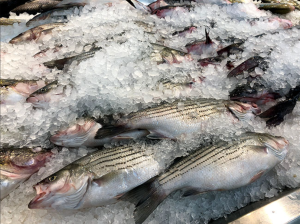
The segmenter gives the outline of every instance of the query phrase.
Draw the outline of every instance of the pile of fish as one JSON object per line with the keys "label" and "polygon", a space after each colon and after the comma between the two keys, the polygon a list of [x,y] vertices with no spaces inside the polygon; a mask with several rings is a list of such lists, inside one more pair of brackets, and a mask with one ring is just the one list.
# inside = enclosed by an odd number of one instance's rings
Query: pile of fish
{"label": "pile of fish", "polygon": [[[223,216],[254,201],[273,196],[287,187],[300,187],[300,152],[299,148],[300,140],[300,75],[299,71],[300,3],[295,0],[284,2],[266,0],[261,3],[254,2],[217,0],[175,1],[164,0],[150,1],[40,0],[20,1],[2,0],[0,4],[1,46],[1,147],[0,151],[1,215],[3,223],[83,222],[88,223],[142,223],[153,220],[158,223],[196,222],[205,223]],[[18,215],[12,215],[17,209]]]}

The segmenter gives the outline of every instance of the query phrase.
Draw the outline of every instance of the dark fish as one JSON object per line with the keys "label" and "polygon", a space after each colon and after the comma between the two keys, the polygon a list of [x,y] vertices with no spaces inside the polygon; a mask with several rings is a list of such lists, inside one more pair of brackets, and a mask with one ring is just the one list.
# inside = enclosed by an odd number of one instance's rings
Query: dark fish
{"label": "dark fish", "polygon": [[293,110],[296,105],[297,101],[300,97],[300,85],[299,85],[295,88],[291,89],[287,95],[286,96],[286,100],[280,102],[259,115],[259,117],[264,118],[269,118],[266,122],[267,126],[269,127],[278,125],[284,121],[284,117],[288,114],[292,113]]}
{"label": "dark fish", "polygon": [[279,93],[274,92],[271,90],[266,88],[264,85],[256,83],[252,86],[249,85],[249,83],[247,84],[237,86],[234,90],[230,92],[230,100],[244,102],[251,102],[260,105],[266,104],[267,102],[271,102],[282,97]]}
{"label": "dark fish", "polygon": [[4,17],[8,18],[9,16],[9,12],[16,7],[25,3],[31,0],[0,0],[0,17]]}
{"label": "dark fish", "polygon": [[282,3],[260,3],[259,5],[258,3],[258,8],[261,9],[271,11],[272,13],[281,14],[286,14],[290,12],[295,10],[295,6],[291,5],[292,4]]}
{"label": "dark fish", "polygon": [[235,68],[229,73],[227,77],[235,77],[241,74],[245,71],[252,71],[257,67],[261,65],[262,68],[264,68],[266,67],[266,63],[264,59],[265,58],[263,58],[259,56],[255,56],[248,59],[241,64]]}
{"label": "dark fish", "polygon": [[62,70],[66,64],[70,64],[74,61],[77,61],[78,63],[86,59],[93,57],[97,51],[98,51],[102,48],[96,47],[94,48],[93,48],[89,51],[82,53],[78,55],[73,56],[64,58],[62,59],[54,60],[47,62],[43,63],[46,67],[51,68],[51,69],[56,67],[57,69]]}
{"label": "dark fish", "polygon": [[27,2],[24,4],[17,7],[12,10],[12,12],[16,13],[17,15],[25,12],[29,14],[35,14],[41,12],[47,11],[52,9],[63,0],[33,0],[28,2]]}

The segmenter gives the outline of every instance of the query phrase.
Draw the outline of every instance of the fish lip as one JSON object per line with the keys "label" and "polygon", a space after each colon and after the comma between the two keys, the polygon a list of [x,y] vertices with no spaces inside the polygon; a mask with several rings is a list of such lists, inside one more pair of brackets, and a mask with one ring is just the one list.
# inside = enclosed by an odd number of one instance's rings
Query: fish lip
{"label": "fish lip", "polygon": [[45,194],[46,195],[48,194],[45,192],[43,192],[35,196],[35,198],[34,198],[29,202],[28,207],[30,209],[39,209],[39,204],[41,204],[41,199],[44,198]]}

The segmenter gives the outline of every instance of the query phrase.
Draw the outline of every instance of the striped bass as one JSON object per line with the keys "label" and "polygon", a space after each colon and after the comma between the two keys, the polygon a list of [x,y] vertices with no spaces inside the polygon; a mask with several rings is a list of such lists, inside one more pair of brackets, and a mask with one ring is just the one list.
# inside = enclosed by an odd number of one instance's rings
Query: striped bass
{"label": "striped bass", "polygon": [[72,163],[35,185],[37,195],[29,204],[29,209],[79,209],[88,207],[101,206],[117,202],[117,201],[123,194],[147,181],[158,174],[159,170],[159,164],[154,159],[153,154],[147,152],[143,145],[137,145],[133,145],[116,147],[104,150],[94,152]]}
{"label": "striped bass", "polygon": [[124,195],[123,199],[138,203],[134,214],[136,223],[138,224],[143,222],[168,195],[177,190],[185,190],[184,196],[188,196],[211,191],[220,191],[233,189],[244,186],[255,181],[270,170],[285,158],[287,151],[286,147],[288,143],[284,138],[262,133],[244,133],[238,140],[230,142],[220,142],[212,146],[201,148],[188,156],[175,163],[164,173],[153,179],[147,183],[140,186]]}
{"label": "striped bass", "polygon": [[118,120],[115,126],[100,129],[94,138],[99,139],[110,136],[114,136],[120,133],[131,130],[142,129],[147,130],[151,133],[147,137],[151,139],[159,139],[166,138],[177,139],[188,134],[198,133],[205,130],[209,124],[209,121],[214,118],[220,118],[224,119],[221,115],[228,115],[224,118],[228,119],[236,117],[240,120],[247,120],[253,116],[253,113],[256,114],[260,113],[260,109],[254,104],[248,104],[234,101],[210,99],[201,98],[192,100],[188,99],[183,101],[178,100],[171,103],[164,103],[160,105],[146,109],[131,113],[128,115]]}

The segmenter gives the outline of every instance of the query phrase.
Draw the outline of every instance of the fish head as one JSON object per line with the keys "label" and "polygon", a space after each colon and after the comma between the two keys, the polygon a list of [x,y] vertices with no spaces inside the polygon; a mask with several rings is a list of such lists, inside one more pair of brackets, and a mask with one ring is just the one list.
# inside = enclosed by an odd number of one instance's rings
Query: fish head
{"label": "fish head", "polygon": [[57,145],[71,147],[78,147],[84,144],[85,141],[94,136],[99,128],[101,128],[101,125],[93,120],[89,119],[84,120],[82,119],[77,122],[77,123],[70,127],[64,130],[57,132],[55,135],[51,136],[50,141],[55,144]]}
{"label": "fish head", "polygon": [[252,103],[243,103],[236,101],[227,101],[226,100],[225,105],[233,115],[234,115],[240,120],[248,120],[252,118],[255,115],[259,114],[261,111],[261,110],[256,104]]}
{"label": "fish head", "polygon": [[27,178],[31,175],[36,172],[42,167],[44,166],[50,156],[52,156],[52,152],[44,150],[38,147],[39,148],[31,149],[8,149],[10,150],[9,154],[6,155],[5,158],[1,158],[1,175],[8,177],[6,178],[15,179],[22,179]]}
{"label": "fish head", "polygon": [[33,186],[35,189],[37,194],[35,198],[31,200],[28,206],[31,209],[61,209],[65,210],[72,209],[76,209],[79,205],[87,190],[90,182],[89,180],[89,176],[84,173],[78,166],[72,164],[46,178],[37,184]]}
{"label": "fish head", "polygon": [[288,147],[288,141],[284,138],[279,136],[275,136],[265,133],[258,133],[257,136],[258,141],[263,145],[267,147],[267,152],[272,154],[280,161],[284,159],[287,153]]}

